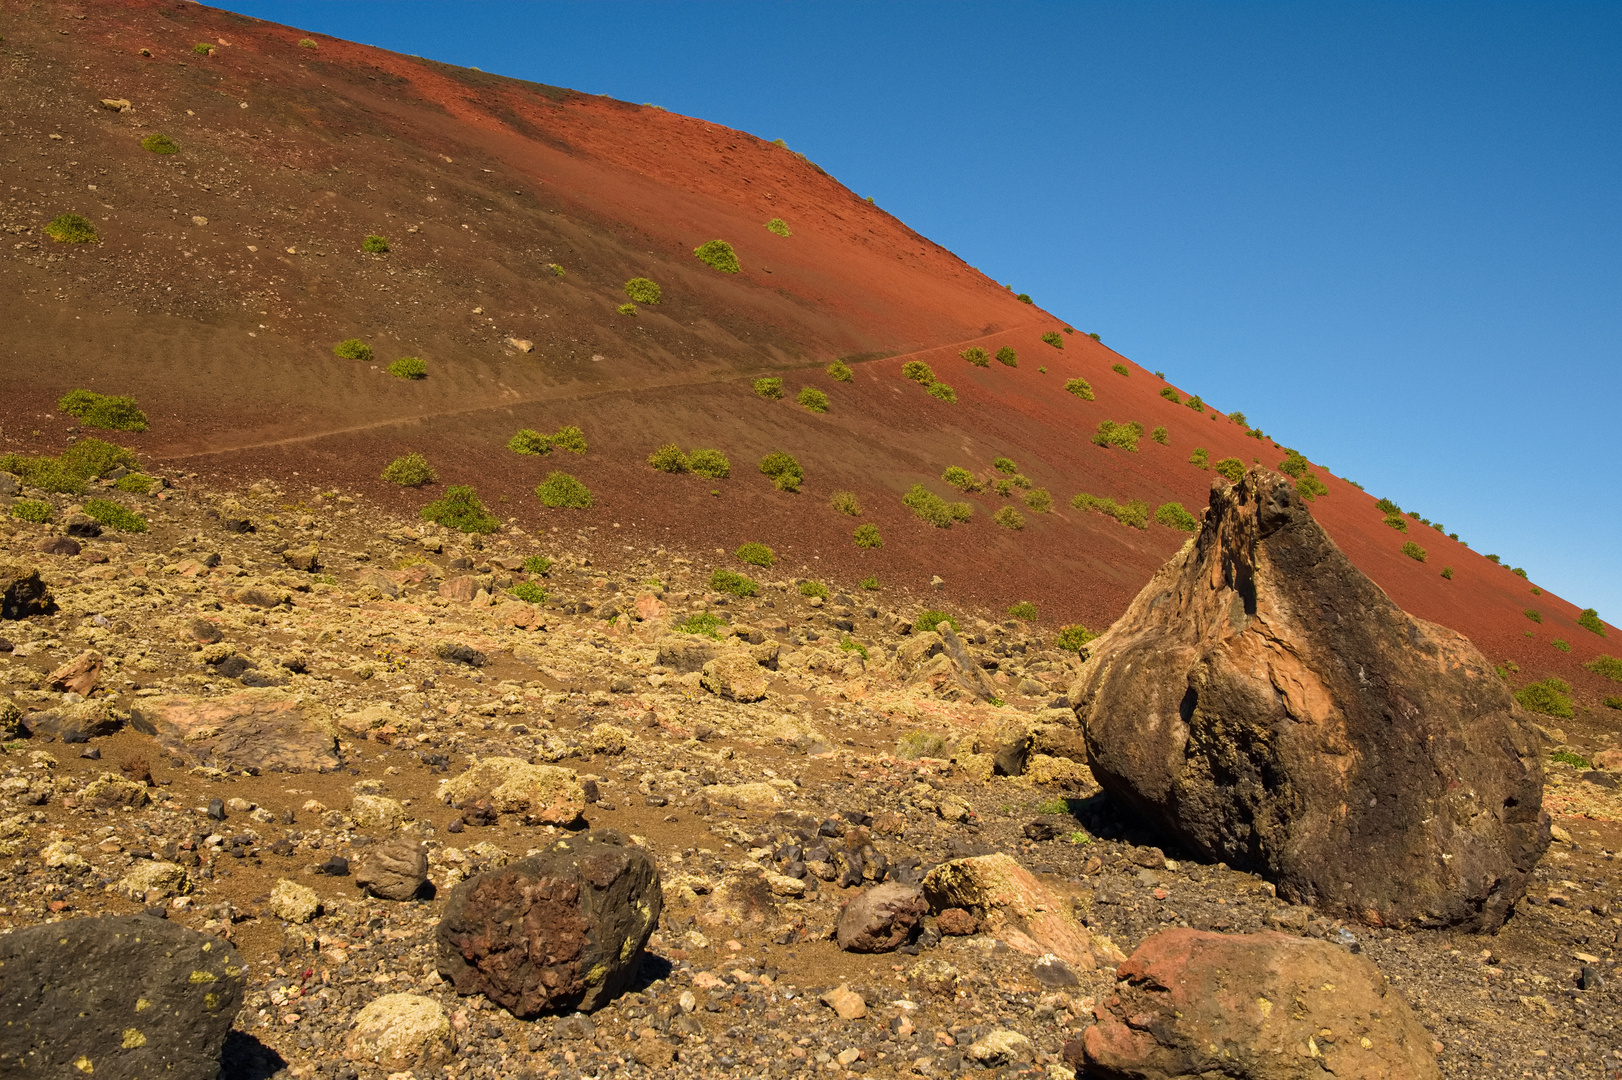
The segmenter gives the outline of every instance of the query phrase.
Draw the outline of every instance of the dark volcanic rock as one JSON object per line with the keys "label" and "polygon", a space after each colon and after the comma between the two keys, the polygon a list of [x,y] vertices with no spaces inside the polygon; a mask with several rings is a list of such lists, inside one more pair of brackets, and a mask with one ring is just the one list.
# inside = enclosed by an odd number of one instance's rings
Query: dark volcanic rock
{"label": "dark volcanic rock", "polygon": [[1072,693],[1093,773],[1106,790],[1207,858],[1262,873],[1277,883],[1282,896],[1379,924],[1494,928],[1501,925],[1550,839],[1537,746],[1505,684],[1464,636],[1405,614],[1341,554],[1282,476],[1256,469],[1236,486],[1218,480],[1200,534],[1161,570],[1108,632],[1092,644],[1092,655]]}
{"label": "dark volcanic rock", "polygon": [[663,900],[657,865],[649,854],[611,830],[595,830],[557,841],[545,851],[464,881],[453,889],[437,931],[439,970],[463,996],[481,993],[517,1016],[530,1017],[546,1011],[570,1010],[591,1011],[605,1004],[634,979],[643,947],[658,922]]}
{"label": "dark volcanic rock", "polygon": [[132,1080],[160,1076],[186,1080],[213,1080],[219,1073],[222,1047],[242,999],[245,980],[242,961],[229,943],[161,919],[132,915],[77,919],[16,929],[0,937],[0,1014],[6,1018],[0,1037],[0,1075],[55,1077],[80,1076]]}
{"label": "dark volcanic rock", "polygon": [[905,943],[929,909],[920,887],[890,881],[865,890],[846,905],[837,923],[836,934],[840,948],[849,951],[868,953],[890,951]]}
{"label": "dark volcanic rock", "polygon": [[50,593],[35,567],[12,564],[0,564],[0,619],[19,619],[32,616],[48,614],[54,607]]}

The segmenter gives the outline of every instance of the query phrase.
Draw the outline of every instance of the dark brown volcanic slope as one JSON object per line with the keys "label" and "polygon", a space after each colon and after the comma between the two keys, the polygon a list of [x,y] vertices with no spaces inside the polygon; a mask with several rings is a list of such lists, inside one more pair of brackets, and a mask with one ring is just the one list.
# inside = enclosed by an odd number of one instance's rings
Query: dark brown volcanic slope
{"label": "dark brown volcanic slope", "polygon": [[[887,587],[923,591],[935,573],[948,583],[936,603],[998,607],[1031,598],[1050,622],[1109,623],[1184,535],[1157,524],[1142,532],[1069,507],[1076,491],[1201,508],[1212,473],[1188,463],[1193,448],[1276,466],[1284,451],[1223,416],[1163,400],[1161,380],[1080,334],[1062,334],[1062,350],[1039,340],[1062,324],[850,192],[807,160],[754,136],[662,111],[313,36],[191,3],[45,4],[5,0],[0,165],[0,299],[3,448],[56,452],[72,422],[52,410],[70,387],[136,395],[153,419],[152,431],[123,440],[172,469],[237,480],[273,474],[413,508],[430,495],[381,484],[380,466],[406,449],[427,451],[445,483],[469,482],[519,525],[706,551],[763,539],[795,568],[848,586],[874,572]],[[1467,633],[1494,659],[1515,659],[1524,679],[1558,674],[1589,708],[1615,689],[1579,666],[1613,644],[1575,625],[1578,610],[1415,521],[1406,536],[1386,527],[1370,496],[1319,468],[1331,491],[1314,510],[1347,554],[1404,608]],[[989,521],[1004,499],[976,494],[974,521],[943,531],[918,523],[898,500],[914,482],[951,494],[938,478],[952,464],[984,474],[1001,454],[1056,497],[1056,510],[1011,533]],[[657,474],[643,460],[665,441],[724,449],[735,468],[726,481]],[[502,449],[514,428],[584,427],[590,454],[521,458]],[[545,511],[529,492],[548,470],[577,473],[598,497],[592,511]],[[1104,419],[1167,427],[1169,446],[1142,439],[1138,453],[1092,446],[1089,434]],[[882,550],[858,551],[849,540],[854,521],[827,508],[834,490],[855,491],[886,539]],[[808,473],[800,495],[776,493],[753,466],[775,448],[796,454]],[[63,211],[91,216],[103,238],[96,245],[54,245],[39,228]],[[959,395],[955,406],[936,401],[899,374],[909,358],[924,359]],[[716,237],[736,246],[743,272],[723,275],[692,258],[693,247]],[[660,282],[664,302],[622,316],[622,283],[636,275]],[[968,344],[1016,349],[1019,366],[971,367],[958,357]],[[385,363],[403,354],[424,357],[431,375],[417,384],[389,377]],[[337,360],[331,345],[354,335],[376,346],[377,364]],[[813,415],[791,401],[806,384],[828,391],[832,411]],[[752,378],[783,375],[790,398],[772,403],[751,393]],[[173,156],[144,152],[139,140],[160,131],[181,144]],[[836,356],[852,359],[855,381],[835,384],[821,369]],[[1084,402],[1061,389],[1075,375],[1090,381],[1097,400]],[[368,232],[389,237],[389,254],[364,255],[359,244]],[[1400,554],[1407,538],[1429,550],[1423,564]],[[790,238],[765,230],[772,217],[788,222]]]}

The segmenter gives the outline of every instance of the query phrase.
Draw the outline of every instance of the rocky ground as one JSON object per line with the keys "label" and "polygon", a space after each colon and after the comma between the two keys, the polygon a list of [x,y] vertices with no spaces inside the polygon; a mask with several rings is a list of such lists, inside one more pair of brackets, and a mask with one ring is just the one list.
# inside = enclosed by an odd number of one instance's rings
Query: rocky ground
{"label": "rocky ground", "polygon": [[[970,667],[912,625],[930,600],[883,592],[820,597],[720,552],[630,550],[605,529],[470,537],[391,518],[343,495],[262,485],[226,498],[178,477],[152,497],[107,492],[147,517],[150,531],[69,538],[75,507],[56,499],[56,526],[5,519],[3,562],[37,568],[58,610],[0,624],[0,697],[17,705],[0,767],[0,927],[142,909],[231,939],[251,966],[247,999],[226,1050],[228,1078],[387,1076],[342,1054],[357,1011],[383,993],[407,991],[439,1000],[456,1030],[454,1061],[432,1072],[457,1077],[656,1075],[1072,1075],[1061,1053],[1112,991],[1111,963],[1040,963],[1026,935],[931,917],[915,941],[889,953],[843,953],[832,936],[842,906],[862,882],[917,881],[943,859],[998,852],[1020,861],[1088,928],[1102,957],[1173,925],[1242,933],[1271,927],[1340,944],[1373,959],[1434,1036],[1446,1077],[1614,1077],[1622,1074],[1617,958],[1622,909],[1622,801],[1613,774],[1577,765],[1603,746],[1552,746],[1546,802],[1559,828],[1529,894],[1497,935],[1377,930],[1328,920],[1277,900],[1268,882],[1159,848],[1064,755],[1073,718],[1060,700],[1079,667],[1040,627],[955,612]],[[593,1014],[520,1021],[481,997],[459,998],[437,973],[433,932],[450,885],[543,847],[567,830],[530,816],[441,800],[440,785],[489,755],[562,765],[583,781],[588,826],[621,830],[657,858],[666,902],[635,990]],[[397,902],[366,897],[348,869],[379,842],[403,836],[426,842],[435,897]],[[322,908],[306,922],[276,917],[270,894],[285,879],[315,891]],[[741,600],[708,591],[714,566],[753,573],[761,593]],[[701,612],[718,617],[717,638],[676,632],[673,625]],[[527,580],[549,592],[542,605],[513,600],[505,590]],[[523,569],[532,555],[553,560],[545,575]]]}

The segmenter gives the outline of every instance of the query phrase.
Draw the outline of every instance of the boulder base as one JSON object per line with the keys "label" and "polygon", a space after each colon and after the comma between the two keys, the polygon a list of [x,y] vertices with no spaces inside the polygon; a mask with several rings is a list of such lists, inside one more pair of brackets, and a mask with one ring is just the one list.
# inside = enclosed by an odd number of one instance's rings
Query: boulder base
{"label": "boulder base", "polygon": [[1092,644],[1092,654],[1071,694],[1093,773],[1108,792],[1206,858],[1264,874],[1289,898],[1374,924],[1495,928],[1501,925],[1550,839],[1536,743],[1501,678],[1463,635],[1404,613],[1342,554],[1281,475],[1255,469],[1235,486],[1218,480],[1200,533],[1160,570],[1111,629]]}

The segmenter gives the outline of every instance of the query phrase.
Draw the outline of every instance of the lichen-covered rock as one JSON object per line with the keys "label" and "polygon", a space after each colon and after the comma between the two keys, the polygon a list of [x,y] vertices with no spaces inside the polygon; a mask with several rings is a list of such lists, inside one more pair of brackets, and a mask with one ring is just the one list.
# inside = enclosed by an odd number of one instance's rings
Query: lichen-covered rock
{"label": "lichen-covered rock", "polygon": [[783,809],[786,804],[783,792],[785,784],[791,790],[793,785],[785,780],[777,784],[767,781],[755,781],[728,785],[719,784],[709,785],[702,789],[703,796],[713,805],[758,811],[774,811]]}
{"label": "lichen-covered rock", "polygon": [[187,892],[190,887],[189,877],[185,868],[177,863],[156,860],[138,862],[116,884],[115,889],[135,901],[151,903]]}
{"label": "lichen-covered rock", "polygon": [[1106,938],[1096,938],[1075,920],[1067,904],[1009,856],[1000,853],[953,860],[936,866],[923,880],[923,891],[932,911],[939,912],[955,907],[974,913],[981,927],[1016,949],[1038,956],[1051,952],[1078,969],[1089,970],[1118,962],[1122,956]]}
{"label": "lichen-covered rock", "polygon": [[768,689],[768,679],[765,671],[750,653],[741,649],[727,651],[706,663],[702,671],[702,684],[704,688],[725,699],[740,702],[758,701],[765,697]]}
{"label": "lichen-covered rock", "polygon": [[351,798],[350,817],[358,828],[378,830],[391,830],[397,828],[405,819],[405,807],[397,800],[383,796],[360,794]]}
{"label": "lichen-covered rock", "polygon": [[137,808],[147,805],[151,800],[147,786],[143,783],[118,774],[104,772],[83,787],[77,794],[77,801],[80,808],[105,809],[122,806]]}
{"label": "lichen-covered rock", "polygon": [[356,1014],[345,1048],[345,1055],[351,1062],[372,1064],[390,1072],[413,1069],[438,1070],[452,1058],[455,1048],[452,1026],[440,1006],[431,999],[414,994],[397,993],[384,995],[371,1001]]}
{"label": "lichen-covered rock", "polygon": [[254,769],[264,771],[331,771],[341,767],[333,725],[327,710],[316,701],[272,689],[254,689],[214,698],[175,696],[148,699],[140,705],[144,722],[152,727],[160,744],[171,753],[201,765],[225,769]]}
{"label": "lichen-covered rock", "polygon": [[99,681],[105,662],[105,657],[93,650],[87,650],[73,660],[51,672],[47,679],[48,684],[53,690],[73,692],[88,697]]}
{"label": "lichen-covered rock", "polygon": [[481,993],[519,1017],[572,1008],[589,1012],[608,1002],[634,979],[642,950],[658,921],[663,902],[658,870],[650,854],[611,830],[594,830],[556,842],[544,851],[466,880],[453,889],[437,931],[439,970],[464,995]]}
{"label": "lichen-covered rock", "polygon": [[34,737],[48,736],[66,743],[81,743],[118,732],[124,722],[111,701],[103,697],[69,704],[58,704],[51,708],[23,716],[22,723]]}
{"label": "lichen-covered rock", "polygon": [[15,564],[0,564],[0,619],[18,619],[47,614],[54,608],[52,597],[37,568]]}
{"label": "lichen-covered rock", "polygon": [[1281,896],[1377,924],[1496,928],[1521,894],[1550,837],[1535,739],[1491,664],[1459,633],[1405,614],[1343,555],[1282,476],[1257,469],[1235,486],[1219,479],[1200,533],[1160,570],[1108,632],[1091,644],[1092,655],[1071,693],[1094,775],[1109,793],[1207,858],[1258,872],[1277,883]]}
{"label": "lichen-covered rock", "polygon": [[23,714],[15,702],[8,698],[0,698],[0,739],[9,740],[16,737],[19,731]]}
{"label": "lichen-covered rock", "polygon": [[309,923],[321,909],[321,899],[311,888],[286,879],[280,879],[270,892],[269,903],[270,910],[277,918],[297,924]]}
{"label": "lichen-covered rock", "polygon": [[587,747],[594,753],[609,756],[616,756],[624,753],[634,740],[632,733],[625,728],[612,724],[595,724],[591,729],[586,742]]}
{"label": "lichen-covered rock", "polygon": [[694,635],[678,634],[660,638],[657,644],[658,649],[656,660],[658,664],[682,673],[698,672],[715,656],[717,651],[714,645]]}
{"label": "lichen-covered rock", "polygon": [[224,1042],[241,1003],[246,979],[242,961],[229,943],[162,919],[134,915],[76,919],[15,929],[0,937],[0,1013],[5,1019],[0,1044],[0,1076],[128,1078],[163,1077],[175,1080],[216,1080]]}
{"label": "lichen-covered rock", "polygon": [[489,757],[475,760],[464,773],[441,784],[439,796],[446,803],[463,804],[486,798],[499,813],[520,814],[538,823],[566,825],[577,820],[586,808],[585,791],[577,776],[569,769],[548,765],[532,765],[522,759],[507,757]]}

